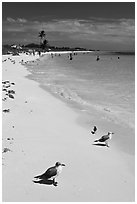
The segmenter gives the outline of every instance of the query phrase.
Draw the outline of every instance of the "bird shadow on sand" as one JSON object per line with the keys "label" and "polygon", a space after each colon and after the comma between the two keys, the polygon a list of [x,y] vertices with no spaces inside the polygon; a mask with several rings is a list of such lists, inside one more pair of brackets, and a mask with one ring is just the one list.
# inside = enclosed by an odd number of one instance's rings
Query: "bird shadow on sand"
{"label": "bird shadow on sand", "polygon": [[32,179],[33,183],[34,183],[48,185],[54,185],[55,186],[54,182],[52,181],[54,180],[42,179],[37,181],[33,180]]}
{"label": "bird shadow on sand", "polygon": [[104,146],[109,147],[105,144],[99,143],[95,144],[93,143],[92,145],[100,146]]}

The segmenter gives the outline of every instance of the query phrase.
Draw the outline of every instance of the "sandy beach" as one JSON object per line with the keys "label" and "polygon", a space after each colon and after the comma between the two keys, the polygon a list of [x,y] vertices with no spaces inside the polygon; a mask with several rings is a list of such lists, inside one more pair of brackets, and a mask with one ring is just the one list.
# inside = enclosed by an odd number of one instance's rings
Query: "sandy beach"
{"label": "sandy beach", "polygon": [[[3,201],[10,202],[129,202],[134,201],[135,193],[134,182],[135,184],[134,169],[134,155],[123,152],[116,147],[115,139],[110,142],[110,148],[100,146],[92,145],[97,136],[92,135],[88,126],[80,125],[83,122],[78,122],[81,117],[78,112],[56,97],[39,87],[38,83],[26,77],[29,73],[25,65],[26,61],[42,60],[36,56],[28,56],[24,54],[20,54],[20,56],[3,55],[2,72],[3,87],[2,96],[2,109],[5,110],[2,114],[2,133],[3,131],[2,144],[3,151],[2,155]],[[66,164],[61,174],[57,179],[58,183],[58,187],[44,183],[34,183],[34,177],[45,172],[47,168],[54,165],[58,161]],[[106,130],[110,128],[108,124],[98,119],[96,110],[93,110],[92,119],[95,115],[96,120],[101,127],[105,126]],[[120,135],[122,130],[115,130],[119,126],[114,125],[113,131]],[[13,90],[10,98],[6,90]],[[99,136],[104,134],[103,129],[100,128]]]}

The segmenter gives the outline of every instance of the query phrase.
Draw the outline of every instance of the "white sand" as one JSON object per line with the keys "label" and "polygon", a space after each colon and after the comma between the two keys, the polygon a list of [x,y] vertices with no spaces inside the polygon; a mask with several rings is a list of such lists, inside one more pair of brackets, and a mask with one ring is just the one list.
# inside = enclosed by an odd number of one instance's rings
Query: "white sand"
{"label": "white sand", "polygon": [[[90,130],[80,126],[76,121],[79,115],[71,109],[65,104],[40,88],[36,82],[29,80],[25,77],[28,73],[25,67],[18,63],[23,59],[26,60],[31,60],[36,59],[37,56],[33,57],[22,55],[20,56],[10,56],[17,62],[14,64],[9,60],[3,63],[3,81],[8,80],[11,82],[15,82],[15,85],[8,89],[16,90],[15,99],[8,98],[7,101],[3,101],[3,109],[10,109],[10,113],[3,113],[3,149],[8,147],[11,151],[2,154],[3,158],[3,201],[17,202],[37,202],[41,201],[46,202],[51,201],[55,202],[87,201],[91,202],[96,201],[134,201],[134,165],[129,161],[133,160],[131,155],[126,154],[121,151],[116,150],[112,139],[110,148],[96,146],[92,145],[93,141],[93,137],[90,133]],[[57,179],[58,183],[57,187],[51,185],[32,183],[34,176],[41,174],[49,167],[55,164],[56,160],[66,164],[66,167],[63,167],[63,171]],[[9,56],[3,56],[3,60],[9,58]],[[10,141],[6,139],[10,137]]]}

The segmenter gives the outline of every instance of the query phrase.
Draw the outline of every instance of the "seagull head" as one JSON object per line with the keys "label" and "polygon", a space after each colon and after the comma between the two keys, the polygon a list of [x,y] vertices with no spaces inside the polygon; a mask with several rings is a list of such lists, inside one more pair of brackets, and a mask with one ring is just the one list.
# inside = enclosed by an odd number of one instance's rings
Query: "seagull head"
{"label": "seagull head", "polygon": [[112,132],[108,132],[108,135],[113,134],[115,133]]}
{"label": "seagull head", "polygon": [[55,166],[57,167],[61,166],[65,166],[65,164],[61,164],[60,162],[56,162]]}
{"label": "seagull head", "polygon": [[115,134],[112,132],[108,132],[109,138],[111,139],[112,138],[112,134]]}

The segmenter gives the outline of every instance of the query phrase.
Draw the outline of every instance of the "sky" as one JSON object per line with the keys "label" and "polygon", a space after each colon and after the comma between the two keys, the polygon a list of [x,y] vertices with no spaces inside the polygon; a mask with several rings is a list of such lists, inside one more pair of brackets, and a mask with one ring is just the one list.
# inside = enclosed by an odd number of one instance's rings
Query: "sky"
{"label": "sky", "polygon": [[65,46],[74,47],[83,47],[89,49],[112,50],[134,50],[135,44],[135,2],[2,2],[2,44],[11,44],[15,43],[18,44],[39,43],[40,39],[38,38],[38,34],[41,30],[45,30],[46,34],[46,38],[51,46],[57,46],[61,47]]}

